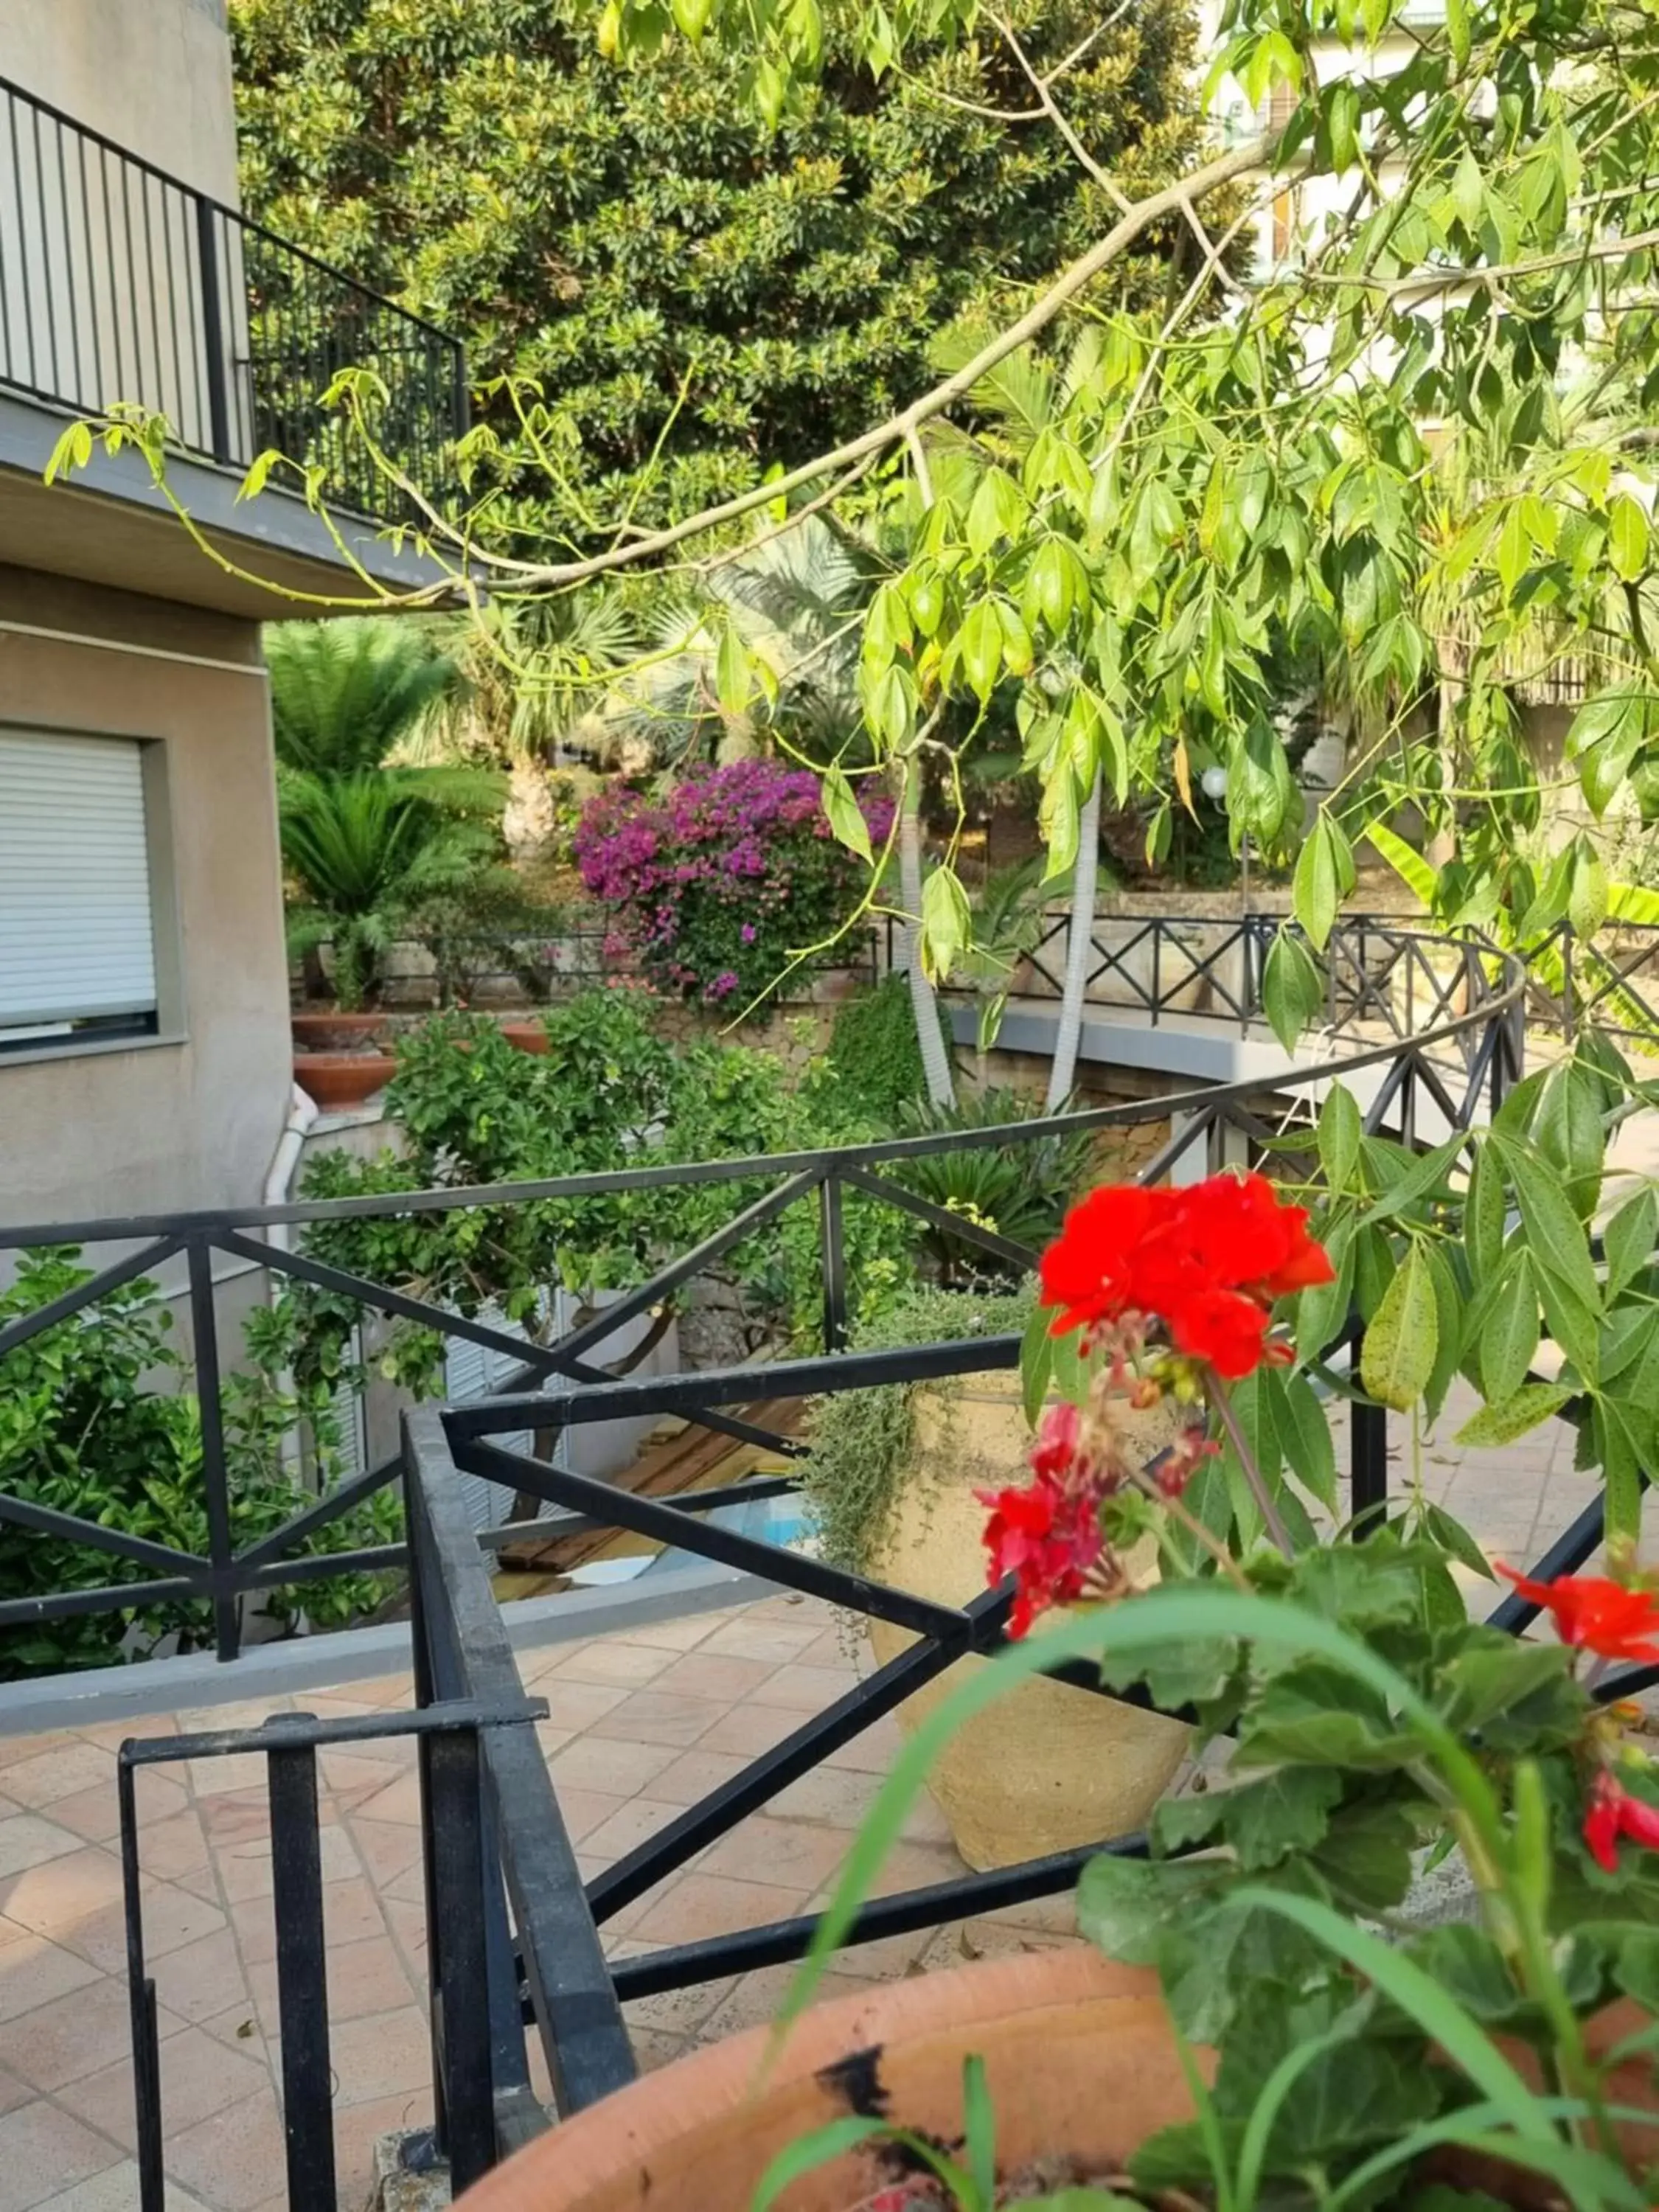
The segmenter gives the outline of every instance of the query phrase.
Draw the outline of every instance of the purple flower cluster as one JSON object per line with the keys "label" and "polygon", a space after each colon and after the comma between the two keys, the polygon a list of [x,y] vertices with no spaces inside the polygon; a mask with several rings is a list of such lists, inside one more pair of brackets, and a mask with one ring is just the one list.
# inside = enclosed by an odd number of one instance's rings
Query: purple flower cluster
{"label": "purple flower cluster", "polygon": [[[607,791],[588,803],[574,836],[574,854],[589,894],[616,913],[612,933],[663,988],[713,1000],[761,989],[780,969],[787,948],[827,934],[845,917],[862,886],[862,865],[833,837],[816,775],[756,759],[691,772],[656,799],[629,787]],[[859,801],[874,846],[884,842],[892,824],[892,802],[867,785]]]}

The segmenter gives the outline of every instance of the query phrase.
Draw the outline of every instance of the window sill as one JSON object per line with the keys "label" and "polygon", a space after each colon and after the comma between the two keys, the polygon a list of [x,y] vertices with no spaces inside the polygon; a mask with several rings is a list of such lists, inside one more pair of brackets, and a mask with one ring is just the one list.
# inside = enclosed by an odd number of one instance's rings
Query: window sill
{"label": "window sill", "polygon": [[10,1067],[165,1048],[179,1048],[189,1041],[185,1031],[171,1030],[164,1034],[122,1037],[90,1037],[84,1040],[72,1039],[57,1042],[45,1042],[9,1052],[0,1050],[0,1078]]}

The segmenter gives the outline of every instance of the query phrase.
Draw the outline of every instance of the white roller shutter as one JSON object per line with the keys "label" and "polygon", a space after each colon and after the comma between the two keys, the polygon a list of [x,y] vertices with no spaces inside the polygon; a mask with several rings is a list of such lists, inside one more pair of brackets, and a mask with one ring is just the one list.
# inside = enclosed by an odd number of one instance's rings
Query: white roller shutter
{"label": "white roller shutter", "polygon": [[[457,1337],[446,1341],[446,1398],[452,1404],[480,1399],[506,1387],[517,1364],[504,1353]],[[460,1478],[460,1486],[471,1524],[476,1531],[504,1525],[511,1516],[516,1490],[465,1473]],[[526,1329],[492,1308],[486,1308],[477,1316],[483,1323],[512,1337],[526,1338]],[[507,1449],[530,1453],[533,1442],[532,1433],[510,1432],[489,1439]]]}
{"label": "white roller shutter", "polygon": [[141,745],[134,741],[0,730],[0,1031],[23,1025],[50,1025],[98,1017],[154,1014],[157,1000],[152,908]]}

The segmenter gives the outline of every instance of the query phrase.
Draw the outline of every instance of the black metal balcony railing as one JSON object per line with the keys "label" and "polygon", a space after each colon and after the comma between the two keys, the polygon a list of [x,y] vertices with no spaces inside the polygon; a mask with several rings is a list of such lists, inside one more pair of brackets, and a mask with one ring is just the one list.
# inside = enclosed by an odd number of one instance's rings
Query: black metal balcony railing
{"label": "black metal balcony railing", "polygon": [[447,449],[465,428],[468,398],[461,346],[446,333],[3,79],[0,79],[0,384],[87,416],[123,401],[165,416],[181,449],[243,471],[266,449],[324,469],[331,501],[363,516],[386,517],[398,500],[360,446],[346,441],[340,416],[320,403],[333,378],[349,367],[372,371],[386,391],[376,428],[383,447],[427,490],[443,483]]}
{"label": "black metal balcony railing", "polygon": [[[1354,1052],[1309,1072],[1024,1125],[820,1154],[618,1172],[521,1188],[524,1199],[697,1181],[769,1179],[776,1187],[596,1322],[527,1356],[514,1395],[406,1415],[402,1454],[305,1513],[246,1559],[185,1563],[191,1586],[225,1600],[280,1568],[313,1526],[375,1485],[401,1480],[406,1512],[416,1712],[326,1722],[284,1714],[256,1730],[130,1744],[123,1750],[123,1826],[143,2212],[163,2212],[165,2154],[155,1989],[143,1954],[142,1868],[131,1777],[137,1764],[254,1750],[266,1756],[271,1815],[289,2203],[293,2212],[333,2212],[327,1973],[318,1832],[317,1753],[357,1736],[413,1732],[419,1741],[431,2027],[433,2127],[420,2155],[447,2158],[457,2194],[550,2121],[532,2088],[527,2035],[539,2042],[557,2117],[569,2116],[633,2077],[623,2004],[804,1957],[816,1930],[811,1913],[622,1960],[605,1955],[600,1927],[964,1656],[1002,1648],[1012,1588],[987,1591],[963,1608],[932,1603],[721,1525],[713,1509],[793,1488],[787,1474],[665,1499],[629,1494],[502,1443],[514,1434],[667,1412],[798,1452],[741,1417],[757,1402],[1013,1367],[1018,1340],[982,1337],[894,1351],[848,1351],[840,1212],[846,1191],[874,1194],[936,1225],[941,1218],[1002,1262],[1036,1257],[989,1230],[942,1213],[891,1179],[906,1157],[1172,1116],[1170,1138],[1142,1174],[1152,1182],[1196,1151],[1210,1166],[1305,1121],[1308,1086],[1333,1075],[1376,1077],[1364,1127],[1411,1140],[1427,1111],[1464,1130],[1521,1075],[1524,970],[1502,955],[1466,970],[1443,944],[1452,974],[1438,988],[1477,994],[1418,1038]],[[473,1532],[462,1500],[467,1474],[507,1481],[553,1509],[560,1534],[617,1528],[913,1631],[912,1645],[591,1880],[584,1880],[534,1729],[543,1707],[525,1695],[486,1560],[507,1531]],[[807,1358],[641,1380],[607,1377],[582,1355],[621,1316],[671,1294],[797,1200],[816,1198],[822,1227],[823,1353]],[[1095,1852],[1146,1856],[1137,1835],[876,1898],[858,1914],[845,1940],[849,1948],[1065,1891]],[[453,1330],[455,1318],[383,1286],[259,1244],[218,1217],[118,1225],[185,1246],[210,1309],[206,1252],[213,1243],[391,1311]],[[1358,1396],[1350,1404],[1350,1528],[1360,1537],[1388,1507],[1387,1414]],[[303,1206],[253,1217],[259,1225],[378,1210],[428,1211],[512,1197],[501,1189]],[[1581,1566],[1601,1542],[1603,1504],[1598,1496],[1535,1570],[1551,1575]],[[1659,1678],[1659,1667],[1610,1673],[1597,1697],[1630,1696]],[[1492,1614],[1493,1625],[1518,1634],[1537,1610],[1513,1594]],[[1080,1662],[1051,1670],[1075,1688],[1111,1695]],[[60,1310],[0,1333],[0,1352]],[[83,1540],[122,1548],[112,1531],[82,1528]],[[40,1523],[0,1497],[0,1515]],[[1352,1318],[1327,1352],[1353,1342]]]}

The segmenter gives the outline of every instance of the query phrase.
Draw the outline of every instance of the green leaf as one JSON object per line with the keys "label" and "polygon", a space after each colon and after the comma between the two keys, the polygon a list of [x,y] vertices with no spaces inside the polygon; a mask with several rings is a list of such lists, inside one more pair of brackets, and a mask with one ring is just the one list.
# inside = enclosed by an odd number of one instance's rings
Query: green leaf
{"label": "green leaf", "polygon": [[930,976],[936,981],[945,978],[971,940],[971,912],[966,892],[952,869],[939,866],[927,878],[923,886],[921,921],[923,955]]}
{"label": "green leaf", "polygon": [[1478,235],[1485,198],[1485,186],[1480,170],[1471,150],[1466,146],[1462,154],[1454,178],[1452,187],[1453,204],[1457,218],[1472,237]]}
{"label": "green leaf", "polygon": [[1606,1139],[1601,1115],[1602,1082],[1593,1069],[1575,1060],[1564,1063],[1551,1071],[1540,1092],[1533,1125],[1533,1137],[1541,1155],[1559,1173],[1573,1209],[1581,1220],[1588,1221],[1599,1200]]}
{"label": "green leaf", "polygon": [[1487,1581],[1496,1580],[1491,1565],[1475,1539],[1464,1525],[1438,1504],[1425,1504],[1422,1524],[1425,1534],[1460,1565]]}
{"label": "green leaf", "polygon": [[1335,1898],[1348,1909],[1370,1913],[1387,1912],[1401,1904],[1412,1880],[1412,1851],[1417,1841],[1416,1829],[1403,1806],[1384,1802],[1349,1807],[1335,1817],[1326,1838],[1310,1852],[1311,1863],[1329,1885]]}
{"label": "green leaf", "polygon": [[1425,909],[1433,908],[1437,887],[1437,874],[1433,866],[1395,832],[1380,823],[1367,824],[1364,834],[1367,840],[1413,892]]}
{"label": "green leaf", "polygon": [[1352,1222],[1345,1219],[1321,1238],[1335,1270],[1335,1280],[1303,1291],[1297,1301],[1292,1334],[1299,1358],[1304,1363],[1322,1358],[1336,1340],[1348,1318],[1354,1297],[1354,1237]]}
{"label": "green leaf", "polygon": [[971,2212],[994,2212],[997,2197],[996,2130],[995,2113],[989,2093],[984,2059],[975,2053],[964,2058],[963,2091],[965,2158],[976,2200]]}
{"label": "green leaf", "polygon": [[1606,921],[1608,905],[1608,883],[1605,867],[1587,837],[1575,841],[1568,902],[1568,918],[1577,938],[1586,941],[1594,938]]}
{"label": "green leaf", "polygon": [[1543,1279],[1555,1278],[1593,1313],[1600,1310],[1600,1296],[1587,1233],[1556,1178],[1531,1147],[1511,1136],[1495,1131],[1490,1141],[1498,1148],[1516,1191],[1529,1249]]}
{"label": "green leaf", "polygon": [[50,487],[61,476],[64,477],[89,464],[93,451],[93,437],[89,426],[84,422],[76,422],[67,427],[58,439],[43,472],[44,482]]}
{"label": "green leaf", "polygon": [[1620,491],[1614,495],[1608,510],[1607,541],[1610,559],[1618,575],[1626,582],[1634,582],[1644,569],[1648,557],[1650,527],[1647,516],[1640,502],[1626,492]]}
{"label": "green leaf", "polygon": [[784,2147],[769,2164],[757,2185],[750,2212],[769,2212],[769,2209],[795,2181],[876,2138],[890,2138],[894,2131],[889,2123],[878,2118],[848,2114],[801,2136]]}
{"label": "green leaf", "polygon": [[1301,848],[1292,881],[1292,913],[1316,951],[1325,951],[1347,884],[1352,881],[1353,862],[1347,840],[1328,813],[1322,810]]}
{"label": "green leaf", "polygon": [[963,675],[982,706],[988,701],[1001,668],[1004,641],[1003,628],[994,599],[981,599],[970,608],[954,641]]}
{"label": "green leaf", "polygon": [[1613,1297],[1651,1263],[1659,1236],[1659,1212],[1652,1186],[1646,1186],[1626,1203],[1607,1220],[1603,1237],[1609,1298]]}
{"label": "green leaf", "polygon": [[1533,1383],[1523,1385],[1504,1402],[1482,1407],[1456,1431],[1455,1442],[1468,1446],[1504,1445],[1516,1440],[1565,1406],[1574,1394],[1570,1385]]}
{"label": "green leaf", "polygon": [[1363,1126],[1358,1107],[1352,1093],[1341,1083],[1334,1084],[1322,1108],[1317,1126],[1317,1146],[1328,1186],[1334,1194],[1346,1192],[1352,1182],[1360,1156]]}
{"label": "green leaf", "polygon": [[1155,1965],[1162,1940],[1223,1883],[1229,1869],[1215,1863],[1153,1863],[1103,1854],[1085,1864],[1078,1884],[1077,1903],[1079,1929],[1108,1957],[1134,1965]]}
{"label": "green leaf", "polygon": [[1512,1398],[1524,1382],[1537,1351],[1541,1331],[1537,1284],[1530,1258],[1524,1253],[1496,1291],[1479,1339],[1479,1359],[1482,1389],[1490,1403],[1501,1403]]}
{"label": "green leaf", "polygon": [[1166,1854],[1187,1849],[1220,1831],[1244,1871],[1260,1871],[1276,1864],[1290,1854],[1306,1852],[1320,1843],[1328,1831],[1330,1810],[1342,1800],[1344,1781],[1335,1769],[1291,1766],[1240,1785],[1164,1800],[1154,1812],[1152,1832],[1155,1845]]}
{"label": "green leaf", "polygon": [[869,865],[874,860],[868,829],[848,778],[839,768],[831,765],[823,778],[823,797],[826,817],[837,841]]}
{"label": "green leaf", "polygon": [[1285,1763],[1385,1771],[1409,1764],[1417,1753],[1416,1739],[1403,1731],[1382,1698],[1321,1660],[1296,1662],[1272,1677],[1240,1720],[1237,1757],[1243,1765],[1260,1765]]}
{"label": "green leaf", "polygon": [[1054,1348],[1056,1340],[1050,1333],[1054,1316],[1053,1310],[1039,1306],[1032,1314],[1024,1330],[1020,1355],[1023,1409],[1028,1427],[1036,1430],[1048,1396],[1054,1371]]}
{"label": "green leaf", "polygon": [[1468,1256],[1468,1270],[1477,1284],[1490,1281],[1504,1254],[1504,1214],[1507,1202],[1504,1194],[1504,1170],[1484,1136],[1475,1139],[1475,1163],[1468,1172],[1468,1189],[1462,1215],[1462,1240]]}
{"label": "green leaf", "polygon": [[1325,1408],[1305,1375],[1265,1369],[1268,1402],[1287,1468],[1308,1488],[1328,1513],[1334,1516],[1337,1510],[1337,1478],[1334,1443]]}
{"label": "green leaf", "polygon": [[1301,941],[1281,927],[1275,937],[1265,963],[1261,988],[1262,1008],[1275,1035],[1287,1054],[1293,1052],[1303,1032],[1320,1010],[1324,998],[1323,981],[1317,963]]}
{"label": "green leaf", "polygon": [[746,710],[752,693],[752,679],[749,654],[735,626],[728,623],[721,637],[716,661],[716,690],[720,706],[730,714],[739,715]]}
{"label": "green leaf", "polygon": [[1432,1279],[1419,1243],[1413,1239],[1365,1333],[1361,1354],[1361,1379],[1367,1394],[1379,1403],[1400,1411],[1409,1410],[1420,1399],[1435,1367],[1438,1338],[1437,1312]]}

